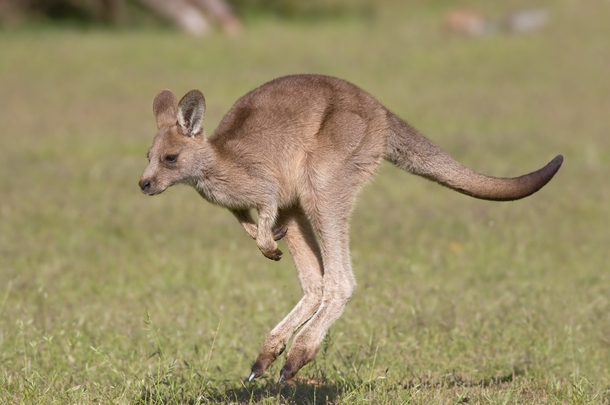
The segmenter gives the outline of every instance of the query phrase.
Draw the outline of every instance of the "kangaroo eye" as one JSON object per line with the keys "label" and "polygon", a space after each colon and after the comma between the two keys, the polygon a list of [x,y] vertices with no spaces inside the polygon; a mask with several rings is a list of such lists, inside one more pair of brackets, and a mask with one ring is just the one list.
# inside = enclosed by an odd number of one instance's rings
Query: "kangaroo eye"
{"label": "kangaroo eye", "polygon": [[164,159],[166,162],[171,163],[175,163],[177,160],[178,155],[177,154],[173,154],[171,155],[166,155]]}

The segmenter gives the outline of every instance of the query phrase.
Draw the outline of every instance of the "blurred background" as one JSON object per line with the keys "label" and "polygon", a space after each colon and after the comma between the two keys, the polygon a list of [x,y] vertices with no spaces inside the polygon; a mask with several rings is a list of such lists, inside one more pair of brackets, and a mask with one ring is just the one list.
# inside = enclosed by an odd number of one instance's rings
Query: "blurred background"
{"label": "blurred background", "polygon": [[[239,96],[276,77],[296,73],[319,73],[341,77],[365,89],[468,167],[493,176],[517,176],[540,168],[560,152],[566,160],[555,178],[537,194],[515,203],[492,203],[471,199],[383,164],[378,177],[364,190],[352,221],[352,254],[358,287],[343,317],[336,323],[318,360],[300,372],[338,403],[341,396],[383,403],[409,402],[448,403],[463,394],[478,402],[509,397],[520,403],[586,403],[610,401],[610,234],[608,230],[610,210],[610,79],[610,2],[603,0],[460,0],[309,0],[0,0],[0,379],[0,397],[16,403],[36,403],[145,402],[153,395],[183,395],[178,402],[248,402],[256,388],[255,402],[273,394],[273,384],[243,387],[239,381],[246,377],[265,335],[297,302],[301,293],[289,256],[277,264],[264,259],[230,214],[203,201],[188,187],[174,187],[155,199],[141,195],[137,183],[147,164],[145,156],[156,131],[151,102],[159,90],[170,87],[179,97],[195,87],[203,91],[208,105],[204,125],[209,135]],[[282,364],[280,360],[268,373],[273,382]]]}
{"label": "blurred background", "polygon": [[[350,16],[354,17],[371,18],[384,8],[401,6],[401,2],[393,0],[314,0],[305,2],[294,0],[94,0],[3,0],[0,4],[0,22],[3,27],[14,27],[37,23],[67,24],[85,27],[99,26],[133,28],[145,25],[174,25],[193,35],[204,35],[213,29],[219,29],[230,34],[236,34],[241,30],[242,20],[262,16],[290,19],[320,19]],[[547,22],[547,9],[538,9],[530,2],[520,2],[521,10],[501,16],[487,17],[479,6],[471,9],[461,7],[456,3],[439,0],[426,2],[436,8],[456,8],[447,12],[443,22],[446,29],[454,32],[471,35],[480,35],[502,29],[509,32],[520,32],[535,31]],[[418,1],[413,4],[403,8],[416,8]],[[513,9],[517,6],[510,4]]]}
{"label": "blurred background", "polygon": [[238,31],[241,18],[257,15],[273,15],[280,18],[319,18],[352,14],[365,15],[373,13],[378,5],[362,0],[349,1],[343,0],[316,0],[309,2],[302,2],[294,0],[236,0],[232,1],[222,0],[3,0],[0,7],[0,18],[4,26],[15,26],[34,21],[51,21],[84,25],[102,25],[132,27],[140,26],[153,20],[164,20],[168,23],[174,24],[192,34],[197,35],[203,34],[214,26],[228,32]]}

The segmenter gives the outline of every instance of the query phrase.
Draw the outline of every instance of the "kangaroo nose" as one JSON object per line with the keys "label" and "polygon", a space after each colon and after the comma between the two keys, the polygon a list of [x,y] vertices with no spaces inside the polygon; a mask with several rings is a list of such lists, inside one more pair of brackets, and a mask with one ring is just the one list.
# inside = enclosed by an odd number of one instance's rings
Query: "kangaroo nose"
{"label": "kangaroo nose", "polygon": [[150,189],[151,183],[149,179],[142,179],[139,181],[139,185],[142,191],[142,192],[146,192]]}

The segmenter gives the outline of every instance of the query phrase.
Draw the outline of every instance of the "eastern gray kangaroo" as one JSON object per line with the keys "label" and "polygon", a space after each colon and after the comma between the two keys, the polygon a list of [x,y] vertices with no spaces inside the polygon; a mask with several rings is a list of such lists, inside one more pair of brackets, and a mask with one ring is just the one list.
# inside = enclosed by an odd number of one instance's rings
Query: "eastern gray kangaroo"
{"label": "eastern gray kangaroo", "polygon": [[[564,161],[560,154],[539,171],[514,178],[496,178],[480,174],[466,168],[363,90],[341,79],[318,75],[293,75],[273,80],[241,97],[224,117],[213,135],[207,138],[202,127],[205,107],[204,95],[198,90],[189,91],[178,103],[171,90],[163,90],[154,99],[153,106],[158,132],[148,153],[149,163],[138,185],[146,195],[158,195],[172,185],[183,183],[194,187],[204,199],[230,210],[266,257],[278,261],[282,256],[276,241],[283,238],[292,256],[303,291],[303,297],[296,306],[268,335],[252,368],[249,380],[259,377],[284,350],[289,339],[301,327],[286,357],[279,381],[288,380],[314,358],[329,327],[340,316],[356,285],[351,266],[348,242],[348,221],[359,191],[376,172],[382,160],[386,159],[404,170],[476,198],[498,201],[516,200],[533,194],[549,182]],[[257,222],[251,215],[252,208],[258,211]]]}

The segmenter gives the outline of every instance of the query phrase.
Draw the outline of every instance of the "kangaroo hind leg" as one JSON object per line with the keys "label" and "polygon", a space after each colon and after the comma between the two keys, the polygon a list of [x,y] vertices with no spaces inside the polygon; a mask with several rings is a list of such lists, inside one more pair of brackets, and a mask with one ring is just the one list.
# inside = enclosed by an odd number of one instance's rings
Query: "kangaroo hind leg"
{"label": "kangaroo hind leg", "polygon": [[249,381],[262,375],[270,365],[284,350],[288,341],[297,329],[309,320],[317,310],[322,300],[322,261],[319,247],[311,225],[301,208],[294,208],[285,212],[281,212],[277,223],[282,229],[286,229],[284,238],[293,259],[303,291],[303,297],[290,313],[272,330],[266,338],[260,353],[252,368]]}
{"label": "kangaroo hind leg", "polygon": [[328,329],[341,315],[356,286],[355,278],[352,272],[349,254],[348,237],[348,219],[352,204],[342,205],[347,201],[335,202],[334,207],[327,207],[314,215],[310,215],[319,242],[324,266],[323,281],[323,293],[322,302],[317,311],[296,336],[288,353],[286,362],[281,371],[280,382],[291,379],[305,365],[313,360],[322,343]]}

